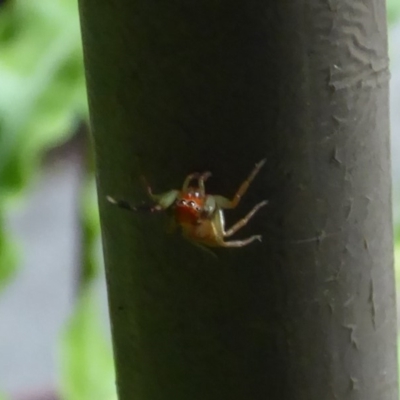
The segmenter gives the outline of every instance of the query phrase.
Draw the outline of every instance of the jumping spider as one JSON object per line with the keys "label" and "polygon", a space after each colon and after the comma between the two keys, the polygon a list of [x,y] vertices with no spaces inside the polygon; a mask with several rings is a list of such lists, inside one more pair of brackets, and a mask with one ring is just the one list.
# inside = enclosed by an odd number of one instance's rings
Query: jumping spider
{"label": "jumping spider", "polygon": [[[205,192],[205,181],[211,176],[211,172],[193,173],[187,176],[181,190],[173,190],[157,195],[153,193],[151,187],[146,183],[147,192],[154,204],[153,206],[134,206],[123,200],[117,200],[107,195],[108,202],[122,208],[134,211],[145,209],[152,211],[164,211],[168,209],[172,209],[175,224],[181,227],[184,236],[189,240],[195,243],[212,247],[243,247],[256,240],[261,241],[261,235],[254,235],[242,240],[224,241],[225,238],[229,237],[246,225],[259,209],[267,204],[266,200],[260,202],[254,206],[248,214],[237,222],[230,229],[225,230],[225,223],[223,209],[231,209],[235,208],[253,180],[265,163],[265,158],[256,164],[248,177],[240,186],[232,200],[219,195],[210,195]],[[196,179],[199,184],[194,187],[188,185]]]}

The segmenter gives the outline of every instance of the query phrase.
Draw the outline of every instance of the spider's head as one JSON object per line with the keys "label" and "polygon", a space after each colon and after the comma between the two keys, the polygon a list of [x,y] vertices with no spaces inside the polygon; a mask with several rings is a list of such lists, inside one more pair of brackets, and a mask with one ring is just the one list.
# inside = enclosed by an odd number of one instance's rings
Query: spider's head
{"label": "spider's head", "polygon": [[185,192],[181,192],[180,196],[176,199],[175,206],[175,212],[178,223],[196,223],[202,216],[205,200],[205,196],[196,188],[190,188]]}

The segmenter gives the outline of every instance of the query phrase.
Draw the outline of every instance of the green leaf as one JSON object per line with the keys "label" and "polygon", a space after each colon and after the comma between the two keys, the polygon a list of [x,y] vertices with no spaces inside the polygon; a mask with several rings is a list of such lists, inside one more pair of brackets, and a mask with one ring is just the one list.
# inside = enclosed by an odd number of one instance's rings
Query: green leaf
{"label": "green leaf", "polygon": [[86,289],[83,293],[76,307],[74,314],[69,322],[62,339],[61,354],[61,391],[63,400],[117,400],[115,384],[114,364],[110,344],[104,333],[104,328],[101,324],[96,303],[96,299],[92,290]]}

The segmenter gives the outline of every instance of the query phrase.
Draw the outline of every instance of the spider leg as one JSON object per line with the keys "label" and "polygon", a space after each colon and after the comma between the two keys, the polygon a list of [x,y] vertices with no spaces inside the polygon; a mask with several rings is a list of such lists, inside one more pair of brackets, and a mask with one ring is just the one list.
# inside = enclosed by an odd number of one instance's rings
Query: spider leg
{"label": "spider leg", "polygon": [[219,245],[222,247],[243,247],[257,240],[261,242],[263,240],[262,239],[261,235],[255,235],[246,239],[234,241],[221,242]]}
{"label": "spider leg", "polygon": [[146,204],[135,206],[124,200],[120,200],[116,199],[110,196],[106,196],[107,200],[112,204],[115,205],[120,208],[131,211],[148,211],[152,212],[161,211],[163,210],[161,206],[157,204],[155,205],[144,205]]}
{"label": "spider leg", "polygon": [[147,193],[149,197],[153,200],[154,200],[153,196],[154,196],[152,189],[145,176],[143,175],[142,174],[141,179],[145,187]]}
{"label": "spider leg", "polygon": [[205,195],[205,186],[204,184],[207,179],[211,176],[211,172],[208,171],[201,174],[199,173],[193,173],[188,175],[185,180],[183,184],[182,190],[183,192],[187,192],[189,185],[192,180],[197,179],[199,188],[200,191],[203,196]]}
{"label": "spider leg", "polygon": [[241,219],[237,222],[228,230],[224,232],[224,237],[228,237],[232,235],[247,224],[249,221],[255,214],[259,209],[268,204],[268,201],[264,200],[253,207],[253,208],[245,217]]}
{"label": "spider leg", "polygon": [[267,159],[263,159],[255,165],[255,166],[246,180],[242,183],[237,191],[231,200],[226,198],[222,196],[215,196],[217,203],[220,207],[225,208],[231,209],[236,207],[239,203],[242,197],[248,189],[251,183],[259,172],[262,167],[265,163]]}
{"label": "spider leg", "polygon": [[202,196],[205,196],[206,192],[205,191],[205,182],[210,176],[211,178],[212,173],[208,171],[203,173],[198,177],[198,183],[200,192]]}
{"label": "spider leg", "polygon": [[[159,194],[154,194],[150,185],[144,176],[142,174],[141,179],[145,186],[147,194],[150,198],[156,205],[151,207],[154,208],[150,211],[161,211],[166,209],[171,206],[174,202],[179,192],[178,190],[171,190],[167,192]],[[135,208],[135,209],[139,208],[143,209],[144,206],[140,206]],[[125,206],[121,208],[126,208]]]}
{"label": "spider leg", "polygon": [[195,179],[199,179],[201,175],[198,173],[191,173],[186,177],[182,187],[182,191],[186,193],[189,187],[190,182]]}

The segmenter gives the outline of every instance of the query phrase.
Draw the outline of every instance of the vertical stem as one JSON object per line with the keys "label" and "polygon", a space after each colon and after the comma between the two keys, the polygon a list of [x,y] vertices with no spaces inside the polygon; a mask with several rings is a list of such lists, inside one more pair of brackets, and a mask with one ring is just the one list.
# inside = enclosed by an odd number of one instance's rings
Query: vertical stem
{"label": "vertical stem", "polygon": [[[385,5],[383,0],[288,1],[234,0],[100,2],[93,0],[80,0],[80,5],[91,116],[97,164],[98,188],[118,384],[120,400],[244,400],[319,400],[324,399],[397,400],[396,332],[392,245],[388,110],[388,67]],[[267,164],[250,188],[237,210],[227,212],[228,223],[236,221],[258,201],[268,198],[270,203],[243,232],[263,232],[264,242],[240,249],[221,249],[215,259],[178,237],[165,235],[161,216],[124,213],[107,205],[105,195],[115,195],[137,203],[146,198],[139,177],[144,174],[158,192],[179,187],[188,172],[211,170],[214,176],[206,185],[211,192],[231,196],[254,163],[267,156]]]}

